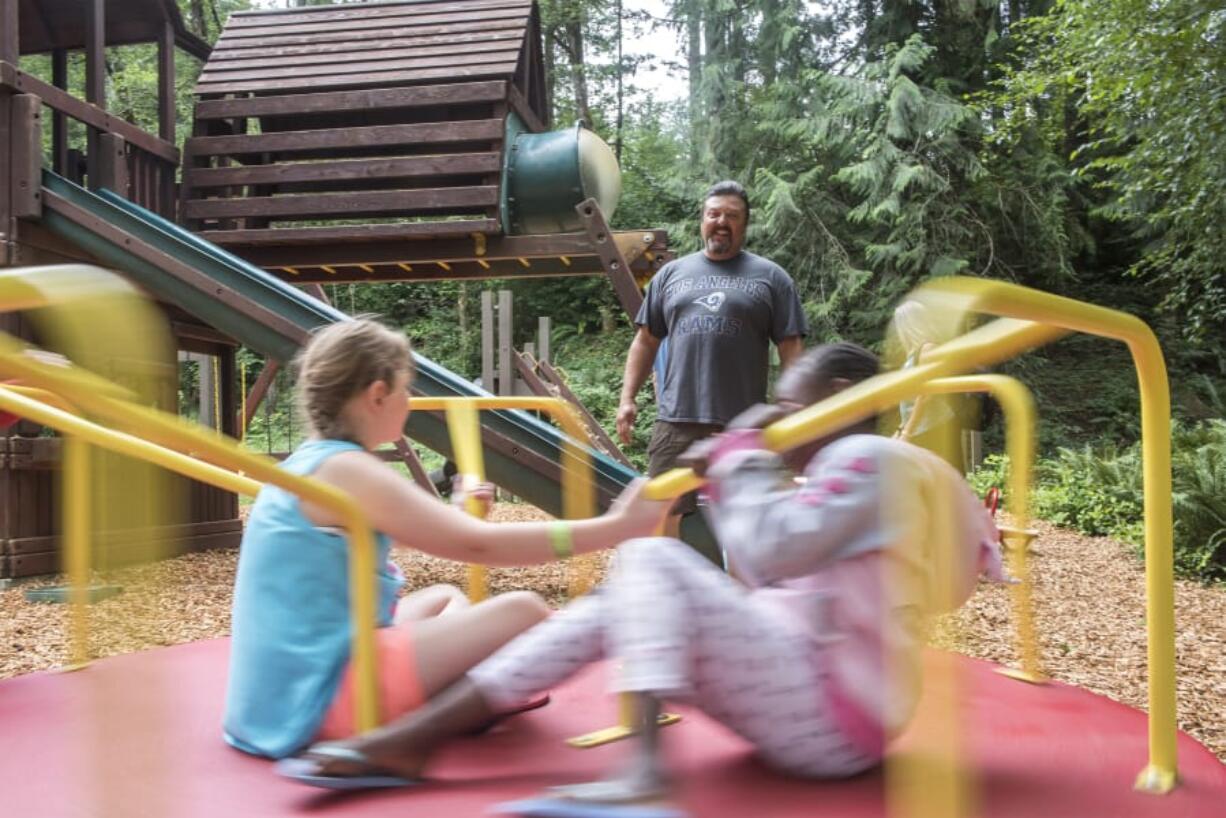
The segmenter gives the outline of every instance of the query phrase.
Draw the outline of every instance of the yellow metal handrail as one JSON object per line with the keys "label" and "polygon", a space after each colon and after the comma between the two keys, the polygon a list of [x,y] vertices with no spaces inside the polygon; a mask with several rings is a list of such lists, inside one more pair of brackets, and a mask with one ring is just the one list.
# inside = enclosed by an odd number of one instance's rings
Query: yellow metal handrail
{"label": "yellow metal handrail", "polygon": [[[137,406],[83,389],[93,378],[79,376],[77,371],[47,366],[19,355],[0,354],[0,372],[57,393],[71,394],[78,406],[105,420],[133,431],[142,437],[127,435],[116,451],[179,471],[184,459],[190,462],[190,477],[207,482],[229,483],[221,487],[245,491],[257,481],[270,483],[337,514],[353,541],[350,553],[350,590],[353,607],[353,658],[357,683],[355,720],[359,730],[369,730],[378,725],[378,707],[375,674],[374,628],[377,620],[374,583],[375,569],[375,546],[372,530],[352,498],[332,486],[281,470],[274,460],[243,450],[236,442],[217,434],[200,431],[187,422],[146,407]],[[15,412],[55,428],[74,429],[68,433],[85,435],[81,419],[10,392],[4,405],[19,407]],[[152,444],[153,440],[184,450],[201,453],[212,462],[223,464],[247,477],[232,474]],[[98,439],[90,441],[111,448]]]}
{"label": "yellow metal handrail", "polygon": [[1034,322],[1121,341],[1128,346],[1137,371],[1141,406],[1148,645],[1149,687],[1149,762],[1136,778],[1136,788],[1158,794],[1169,792],[1177,782],[1175,658],[1169,383],[1162,350],[1151,328],[1135,316],[1003,282],[964,278],[932,280],[917,290],[913,297],[943,305]]}
{"label": "yellow metal handrail", "polygon": [[[353,661],[355,668],[355,724],[360,731],[374,728],[378,722],[378,705],[375,675],[376,572],[374,535],[356,502],[339,489],[282,471],[273,460],[256,456],[223,435],[204,433],[182,419],[117,398],[124,391],[100,377],[75,369],[51,366],[23,355],[24,346],[0,332],[0,375],[17,378],[27,385],[67,396],[82,410],[136,436],[164,446],[192,452],[200,457],[284,489],[337,515],[350,535],[350,590],[353,606]],[[153,339],[159,319],[137,290],[109,271],[83,265],[17,269],[0,272],[0,310],[38,310],[48,330],[92,360],[145,348]],[[57,411],[31,400],[32,408]],[[28,400],[12,394],[9,400]]]}
{"label": "yellow metal handrail", "polygon": [[151,463],[236,493],[253,496],[259,492],[260,484],[245,477],[127,434],[102,427],[76,416],[76,411],[68,402],[45,390],[0,384],[0,408],[65,434],[63,461],[63,517],[64,559],[71,586],[70,599],[72,603],[72,636],[70,640],[70,666],[81,667],[88,663],[86,628],[83,605],[88,579],[90,544],[90,489],[89,484],[90,444]]}
{"label": "yellow metal handrail", "polygon": [[933,380],[923,385],[921,394],[940,394],[984,392],[989,394],[1001,405],[1005,420],[1006,450],[1010,461],[1008,507],[1016,529],[1004,531],[1005,538],[1011,545],[1007,554],[1011,575],[1019,581],[1012,587],[1021,669],[1017,671],[1006,671],[1007,675],[1027,682],[1038,683],[1043,681],[1034,622],[1031,576],[1025,530],[1029,520],[1029,489],[1034,460],[1036,427],[1034,401],[1030,390],[1017,380],[1008,376],[993,374],[977,374]]}
{"label": "yellow metal handrail", "polygon": [[[486,410],[521,410],[546,412],[558,422],[564,433],[561,467],[563,517],[567,519],[584,519],[596,515],[595,483],[591,478],[592,464],[588,449],[575,443],[581,441],[591,445],[591,434],[570,404],[563,399],[537,396],[491,396],[472,398],[414,397],[409,399],[410,408],[417,411],[447,411],[457,458],[456,462],[461,471],[481,476],[479,435],[474,412]],[[585,556],[578,559],[571,577],[570,595],[577,596],[590,590],[592,579],[592,558]],[[484,566],[471,566],[470,571],[470,587],[484,588]]]}
{"label": "yellow metal handrail", "polygon": [[[1137,775],[1136,788],[1153,793],[1170,792],[1177,780],[1175,700],[1172,527],[1170,485],[1170,407],[1165,365],[1158,342],[1149,327],[1134,316],[1003,282],[949,276],[923,285],[911,296],[940,308],[967,309],[1002,317],[934,348],[918,366],[877,376],[846,389],[822,402],[771,425],[763,433],[764,446],[775,452],[795,447],[868,417],[916,394],[924,383],[1008,359],[1075,331],[1113,338],[1127,343],[1137,368],[1141,395],[1144,472],[1149,683],[1149,764]],[[646,496],[665,500],[697,487],[702,481],[688,469],[674,469],[656,478],[645,487]]]}
{"label": "yellow metal handrail", "polygon": [[[132,447],[125,454],[235,493],[254,497],[261,487],[260,483],[241,474],[218,467],[169,448],[154,444],[135,436],[107,428],[78,417],[79,413],[72,404],[55,394],[46,390],[10,384],[0,384],[0,396],[4,397],[2,408],[29,420],[79,438],[104,448],[110,447],[100,441],[104,438]],[[34,409],[35,404],[41,404],[57,413],[40,412]],[[65,422],[59,413],[71,416],[75,422],[65,426]],[[11,408],[7,404],[20,405],[20,410]],[[185,470],[191,468],[193,473],[188,475]],[[53,418],[55,422],[49,422],[44,418]],[[11,398],[21,398],[26,400],[15,401]]]}

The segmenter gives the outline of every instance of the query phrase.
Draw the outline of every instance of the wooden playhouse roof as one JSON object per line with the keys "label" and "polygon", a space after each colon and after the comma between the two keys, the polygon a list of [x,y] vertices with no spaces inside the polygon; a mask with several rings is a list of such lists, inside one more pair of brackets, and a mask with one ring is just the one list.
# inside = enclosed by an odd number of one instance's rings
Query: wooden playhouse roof
{"label": "wooden playhouse roof", "polygon": [[313,7],[232,14],[200,76],[194,93],[203,98],[231,94],[283,94],[311,91],[438,84],[472,80],[501,79],[513,81],[533,109],[544,112],[544,78],[540,47],[539,15],[533,0],[402,0],[398,2]]}
{"label": "wooden playhouse roof", "polygon": [[[187,29],[175,0],[107,0],[105,7],[105,43],[110,46],[157,41],[162,26],[169,22],[173,28],[176,45],[200,59],[208,59],[209,45]],[[19,42],[22,55],[44,53],[55,49],[80,50],[86,47],[86,16],[81,0],[19,0]]]}

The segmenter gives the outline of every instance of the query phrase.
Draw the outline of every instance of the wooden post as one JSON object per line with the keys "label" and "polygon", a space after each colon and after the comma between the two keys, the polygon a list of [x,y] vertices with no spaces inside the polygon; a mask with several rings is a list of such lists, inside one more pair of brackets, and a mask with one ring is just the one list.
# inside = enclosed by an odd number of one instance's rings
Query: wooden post
{"label": "wooden post", "polygon": [[513,324],[513,302],[511,290],[499,290],[498,295],[498,369],[499,395],[510,396],[514,394],[515,373],[512,362],[512,355],[514,351],[512,340]]}
{"label": "wooden post", "polygon": [[559,396],[571,404],[585,420],[592,432],[596,445],[607,454],[627,466],[634,467],[609,435],[604,430],[566,383],[559,373],[547,361],[538,361],[536,367],[540,374],[541,379],[555,388]]}
{"label": "wooden post", "polygon": [[218,356],[218,364],[220,420],[221,432],[232,437],[238,437],[236,402],[236,385],[237,357],[235,348],[230,346],[223,346]]}
{"label": "wooden post", "polygon": [[[68,151],[67,120],[66,115],[58,111],[54,111],[52,115],[52,169],[58,174],[71,178],[68,169]],[[56,87],[66,91],[68,86],[67,53],[66,49],[55,49],[52,53],[52,83]]]}
{"label": "wooden post", "polygon": [[0,0],[0,60],[17,66],[19,62],[20,49],[19,42],[19,0]]}
{"label": "wooden post", "polygon": [[493,292],[485,289],[481,294],[481,342],[482,346],[481,361],[481,374],[482,388],[495,395],[494,376],[494,319]]}
{"label": "wooden post", "polygon": [[526,353],[516,354],[514,359],[518,373],[530,392],[541,397],[554,397],[554,394],[535,371],[531,357]]}
{"label": "wooden post", "polygon": [[538,322],[537,345],[539,354],[537,360],[548,363],[551,359],[551,318],[547,316],[537,318]]}
{"label": "wooden post", "polygon": [[394,447],[416,483],[426,491],[436,497],[440,496],[438,490],[425,470],[420,460],[406,438],[403,436],[394,442]]}
{"label": "wooden post", "polygon": [[318,283],[311,283],[300,285],[300,288],[318,300],[326,304],[330,305],[331,303],[324,290],[322,285]]}
{"label": "wooden post", "polygon": [[[106,109],[105,80],[105,0],[85,0],[85,23],[86,35],[85,40],[86,68],[85,88],[86,100],[101,108]],[[87,143],[88,181],[90,189],[97,189],[102,185],[99,179],[100,163],[99,131],[92,127],[87,127]]]}
{"label": "wooden post", "polygon": [[130,198],[126,144],[124,138],[116,134],[102,133],[97,140],[97,162],[93,161],[91,156],[90,187],[95,189],[107,188],[124,198]]}
{"label": "wooden post", "polygon": [[[174,28],[167,20],[159,31],[158,46],[158,117],[160,138],[172,144],[177,144],[176,125],[176,89]],[[150,161],[157,170],[155,180],[158,189],[155,198],[158,214],[173,221],[175,214],[175,168],[160,160],[150,157]]]}
{"label": "wooden post", "polygon": [[69,168],[73,174],[69,177],[76,185],[84,186],[87,169],[87,156],[81,151],[71,147],[68,152]]}
{"label": "wooden post", "polygon": [[280,363],[272,359],[267,359],[263,368],[255,383],[249,391],[245,401],[246,413],[242,421],[240,428],[246,429],[250,428],[251,421],[262,403],[280,368]]}
{"label": "wooden post", "polygon": [[188,359],[197,362],[198,367],[199,399],[198,403],[199,407],[198,423],[210,429],[216,428],[216,420],[214,414],[214,392],[216,385],[214,378],[212,356],[195,353],[189,353]]}
{"label": "wooden post", "polygon": [[176,140],[175,46],[173,25],[167,20],[159,32],[157,44],[158,84],[158,113],[159,135],[162,140],[175,144]]}
{"label": "wooden post", "polygon": [[615,240],[595,199],[587,199],[576,207],[588,236],[614,289],[620,303],[632,322],[635,318],[643,302],[643,296],[634,278],[629,265],[621,249]]}
{"label": "wooden post", "polygon": [[30,94],[19,94],[11,97],[12,103],[11,123],[12,129],[11,143],[12,147],[10,168],[12,197],[11,202],[13,218],[36,218],[41,216],[41,203],[42,137],[41,122],[42,103],[40,97]]}
{"label": "wooden post", "polygon": [[[7,265],[10,260],[11,245],[14,240],[15,224],[12,216],[11,199],[12,179],[10,169],[10,146],[12,138],[12,116],[11,95],[5,90],[0,90],[0,265]],[[19,0],[0,0],[0,60],[15,65],[19,65]]]}

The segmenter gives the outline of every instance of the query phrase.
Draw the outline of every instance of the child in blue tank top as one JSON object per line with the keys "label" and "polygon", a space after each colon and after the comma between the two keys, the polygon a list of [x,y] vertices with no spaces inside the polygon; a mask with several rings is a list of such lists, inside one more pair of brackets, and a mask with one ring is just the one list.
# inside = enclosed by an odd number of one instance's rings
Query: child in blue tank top
{"label": "child in blue tank top", "polygon": [[[330,326],[316,335],[299,357],[298,397],[314,433],[282,464],[286,470],[336,486],[353,497],[377,533],[380,629],[377,634],[381,709],[384,719],[404,714],[463,676],[466,671],[549,613],[543,601],[533,593],[513,591],[470,606],[457,588],[438,584],[398,598],[404,580],[387,558],[393,543],[452,560],[495,566],[527,565],[601,549],[653,531],[668,505],[641,499],[636,484],[602,517],[582,521],[490,524],[439,501],[377,459],[372,450],[400,438],[409,411],[407,391],[414,372],[408,339],[372,321],[361,319]],[[271,485],[262,488],[249,517],[242,544],[234,598],[231,655],[224,721],[225,740],[240,750],[274,758],[287,756],[316,740],[353,734],[349,647],[348,540],[335,514]],[[478,495],[488,502],[488,489]]]}

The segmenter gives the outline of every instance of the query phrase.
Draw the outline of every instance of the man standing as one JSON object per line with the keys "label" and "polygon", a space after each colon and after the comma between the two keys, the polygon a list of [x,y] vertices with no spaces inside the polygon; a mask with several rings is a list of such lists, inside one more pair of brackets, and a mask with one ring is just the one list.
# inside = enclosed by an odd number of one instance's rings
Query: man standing
{"label": "man standing", "polygon": [[[629,444],[637,413],[636,396],[652,368],[663,338],[669,338],[658,395],[658,416],[648,449],[650,477],[668,470],[691,443],[722,430],[732,418],[751,405],[765,401],[771,341],[777,346],[783,368],[802,351],[807,327],[793,281],[784,270],[772,262],[742,249],[751,211],[746,190],[737,182],[723,181],[710,188],[704,198],[701,224],[702,250],[666,264],[652,280],[635,321],[638,329],[627,356],[617,419],[619,437]],[[695,510],[692,494],[679,503],[674,513],[683,514]]]}

